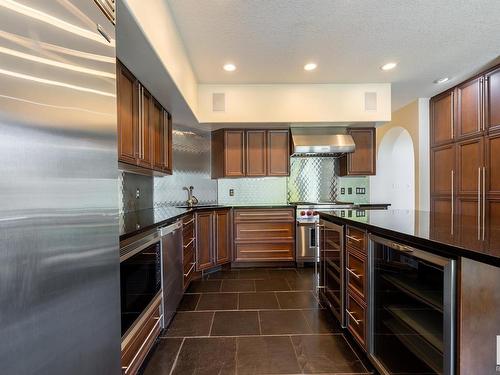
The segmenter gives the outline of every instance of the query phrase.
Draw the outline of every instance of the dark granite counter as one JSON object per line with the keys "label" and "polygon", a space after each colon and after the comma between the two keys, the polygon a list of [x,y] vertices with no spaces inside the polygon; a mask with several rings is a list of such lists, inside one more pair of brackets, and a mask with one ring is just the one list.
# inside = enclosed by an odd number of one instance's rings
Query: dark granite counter
{"label": "dark granite counter", "polygon": [[484,241],[482,228],[478,232],[477,221],[472,217],[462,216],[454,221],[459,224],[452,231],[449,216],[433,214],[427,211],[387,209],[389,210],[337,210],[326,213],[320,213],[320,218],[339,224],[347,224],[365,229],[369,232],[418,247],[428,251],[451,257],[457,257],[461,256],[498,266],[500,267],[500,223],[489,223],[484,231]]}
{"label": "dark granite counter", "polygon": [[284,205],[263,204],[259,205],[219,205],[201,206],[193,208],[180,208],[172,206],[166,206],[153,209],[147,209],[125,213],[119,216],[119,222],[120,232],[119,235],[121,241],[152,229],[156,227],[167,225],[175,221],[188,213],[203,210],[211,210],[219,208],[294,208],[296,205]]}

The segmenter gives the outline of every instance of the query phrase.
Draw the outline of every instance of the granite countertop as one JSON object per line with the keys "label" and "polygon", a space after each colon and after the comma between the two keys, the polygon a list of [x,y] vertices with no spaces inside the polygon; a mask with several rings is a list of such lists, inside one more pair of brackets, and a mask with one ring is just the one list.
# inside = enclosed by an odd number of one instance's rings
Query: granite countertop
{"label": "granite countertop", "polygon": [[455,257],[462,256],[495,265],[500,267],[500,225],[489,224],[485,229],[485,240],[478,239],[478,231],[475,218],[461,215],[459,222],[465,223],[455,227],[453,236],[449,224],[450,220],[449,215],[432,214],[428,211],[388,209],[387,210],[337,210],[326,213],[320,213],[320,217],[333,222],[343,224],[348,224],[365,229],[374,234],[410,243],[417,247],[447,256]]}
{"label": "granite countertop", "polygon": [[129,212],[119,215],[120,241],[127,239],[141,233],[155,228],[161,226],[168,225],[188,213],[201,210],[207,210],[221,208],[285,208],[296,207],[292,204],[276,205],[278,204],[259,204],[247,205],[213,205],[201,206],[193,208],[181,208],[173,206],[165,206],[157,208],[147,209]]}

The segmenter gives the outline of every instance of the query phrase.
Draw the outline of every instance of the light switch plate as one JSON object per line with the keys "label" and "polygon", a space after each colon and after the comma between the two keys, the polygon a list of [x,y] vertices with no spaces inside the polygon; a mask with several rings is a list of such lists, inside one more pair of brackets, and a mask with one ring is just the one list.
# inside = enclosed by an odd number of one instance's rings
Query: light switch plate
{"label": "light switch plate", "polygon": [[233,197],[234,195],[234,189],[229,189],[229,196]]}

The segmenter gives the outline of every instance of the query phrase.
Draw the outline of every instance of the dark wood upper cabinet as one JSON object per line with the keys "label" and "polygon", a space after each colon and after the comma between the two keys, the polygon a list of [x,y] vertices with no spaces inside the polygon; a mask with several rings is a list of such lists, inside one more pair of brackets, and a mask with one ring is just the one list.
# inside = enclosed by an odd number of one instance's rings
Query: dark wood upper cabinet
{"label": "dark wood upper cabinet", "polygon": [[215,244],[214,248],[215,261],[217,265],[227,263],[231,261],[231,245],[232,241],[231,230],[231,214],[229,209],[225,209],[223,210],[217,210],[214,212],[215,228],[215,239],[214,237]]}
{"label": "dark wood upper cabinet", "polygon": [[136,153],[138,130],[138,97],[137,82],[135,78],[122,64],[117,63],[117,102],[118,136],[118,157],[121,162],[132,164],[136,164]]}
{"label": "dark wood upper cabinet", "polygon": [[462,138],[470,136],[477,136],[481,134],[483,130],[482,113],[482,109],[483,77],[478,77],[461,84],[456,88],[457,102],[457,138]]}
{"label": "dark wood upper cabinet", "polygon": [[340,170],[340,176],[359,176],[376,175],[376,132],[375,128],[353,128],[348,130],[355,142],[355,151],[340,158],[339,168]]}
{"label": "dark wood upper cabinet", "polygon": [[289,174],[290,143],[288,130],[267,130],[267,170],[268,176],[288,176]]}
{"label": "dark wood upper cabinet", "polygon": [[472,195],[476,197],[482,186],[482,168],[484,164],[483,160],[484,148],[483,137],[465,141],[458,143],[456,147],[457,157],[457,164],[456,168],[457,172],[457,195]]}
{"label": "dark wood upper cabinet", "polygon": [[246,176],[266,176],[267,172],[266,159],[267,159],[266,138],[266,130],[246,130]]}
{"label": "dark wood upper cabinet", "polygon": [[118,159],[124,169],[128,165],[134,165],[133,171],[138,173],[151,174],[158,172],[162,174],[171,174],[172,168],[171,150],[172,146],[172,134],[171,117],[161,105],[144,87],[123,64],[117,62],[117,94],[118,116]]}
{"label": "dark wood upper cabinet", "polygon": [[431,146],[436,146],[446,144],[452,142],[454,138],[455,117],[454,112],[455,102],[454,104],[455,90],[450,90],[430,99],[430,112],[431,132],[430,136],[431,140]]}
{"label": "dark wood upper cabinet", "polygon": [[245,130],[230,130],[224,132],[224,175],[227,177],[241,177],[245,176]]}
{"label": "dark wood upper cabinet", "polygon": [[289,175],[289,161],[290,151],[288,130],[238,129],[221,129],[216,131],[212,132],[212,148],[211,152],[212,166],[212,178],[237,177],[285,176]]}
{"label": "dark wood upper cabinet", "polygon": [[196,269],[199,271],[213,267],[215,263],[213,255],[213,212],[211,211],[196,212]]}
{"label": "dark wood upper cabinet", "polygon": [[485,75],[485,118],[484,120],[486,129],[490,131],[495,131],[500,130],[500,67],[499,67],[489,72]]}
{"label": "dark wood upper cabinet", "polygon": [[452,143],[451,145],[442,146],[438,148],[431,149],[431,166],[432,164],[431,173],[431,195],[452,195],[456,177],[454,172],[455,170],[455,147]]}

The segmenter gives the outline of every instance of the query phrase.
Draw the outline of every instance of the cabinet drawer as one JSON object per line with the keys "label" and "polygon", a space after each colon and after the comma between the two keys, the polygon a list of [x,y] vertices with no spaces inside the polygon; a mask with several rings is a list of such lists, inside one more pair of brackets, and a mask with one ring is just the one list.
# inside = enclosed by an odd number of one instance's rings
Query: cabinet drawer
{"label": "cabinet drawer", "polygon": [[352,294],[348,292],[347,302],[346,313],[347,311],[348,328],[355,338],[366,351],[366,334],[367,328],[366,319],[367,315],[366,306],[362,303]]}
{"label": "cabinet drawer", "polygon": [[236,257],[235,261],[294,261],[294,242],[287,242],[285,243],[235,243]]}
{"label": "cabinet drawer", "polygon": [[293,240],[293,223],[274,223],[271,222],[267,223],[237,223],[235,226],[236,240],[273,240],[271,239],[280,240]]}
{"label": "cabinet drawer", "polygon": [[184,250],[190,248],[190,247],[194,247],[196,240],[194,236],[195,235],[193,235],[189,237],[185,237],[183,240],[183,248]]}
{"label": "cabinet drawer", "polygon": [[183,216],[182,220],[183,224],[183,225],[187,225],[191,223],[194,223],[194,214],[190,214]]}
{"label": "cabinet drawer", "polygon": [[347,259],[346,268],[347,282],[349,289],[358,294],[362,299],[366,301],[366,294],[367,290],[366,285],[366,277],[367,263],[366,258],[359,253],[348,248],[347,251]]}
{"label": "cabinet drawer", "polygon": [[150,306],[143,317],[139,321],[136,326],[134,326],[130,332],[122,341],[122,353],[121,358],[122,374],[132,375],[136,374],[160,332],[161,316],[161,310],[160,306],[161,302],[161,294],[158,294],[154,301]]}
{"label": "cabinet drawer", "polygon": [[184,250],[183,263],[184,273],[187,273],[191,267],[195,262],[195,258],[194,253],[195,255],[194,248],[192,247],[188,248],[190,249]]}
{"label": "cabinet drawer", "polygon": [[366,232],[360,229],[355,228],[347,225],[346,230],[346,245],[351,247],[360,251],[366,255],[366,246],[367,242],[366,237]]}
{"label": "cabinet drawer", "polygon": [[234,222],[247,222],[251,221],[266,222],[274,221],[281,222],[294,222],[294,209],[236,209],[234,212]]}

